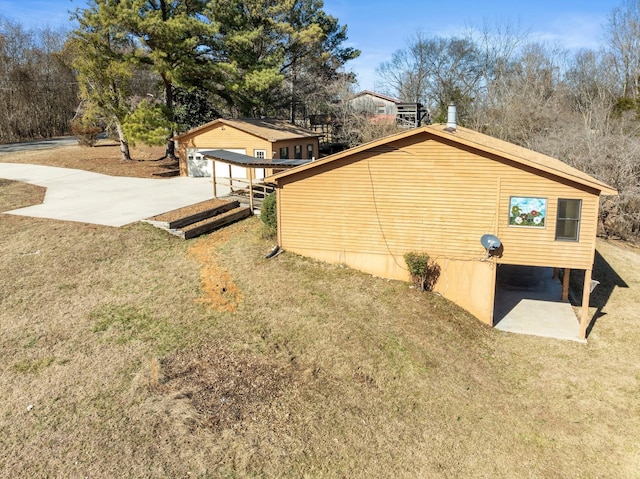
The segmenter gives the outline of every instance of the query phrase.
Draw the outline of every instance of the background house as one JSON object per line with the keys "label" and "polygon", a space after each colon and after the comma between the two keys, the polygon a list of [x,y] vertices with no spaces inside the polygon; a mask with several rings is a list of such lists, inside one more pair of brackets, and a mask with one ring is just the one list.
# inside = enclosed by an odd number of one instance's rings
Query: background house
{"label": "background house", "polygon": [[404,102],[398,99],[378,93],[365,90],[357,94],[349,102],[352,109],[359,113],[363,113],[370,116],[372,122],[382,122],[395,123],[400,127],[413,128],[417,126],[424,120],[426,113],[422,104],[415,102]]}
{"label": "background house", "polygon": [[[252,119],[234,120],[218,119],[179,135],[174,138],[176,142],[181,176],[213,176],[212,164],[216,165],[216,178],[249,178],[250,173],[246,167],[228,164],[221,161],[209,161],[200,152],[211,150],[223,150],[264,160],[279,159],[309,159],[318,158],[319,151],[318,140],[319,134],[280,120]],[[254,179],[261,179],[272,171],[266,168],[255,169]]]}
{"label": "background house", "polygon": [[374,92],[364,90],[353,97],[349,102],[350,105],[353,110],[360,113],[365,113],[379,119],[387,119],[391,122],[395,121],[397,110],[397,105],[402,104],[401,100],[389,96]]}
{"label": "background house", "polygon": [[[466,309],[487,324],[493,324],[497,265],[506,264],[584,270],[586,275],[582,304],[588,304],[589,286],[594,256],[600,194],[616,194],[612,188],[558,160],[464,128],[444,125],[429,125],[379,140],[270,177],[277,184],[278,218],[278,243],[283,249],[328,262],[345,265],[383,277],[407,280],[409,275],[403,256],[410,251],[427,252],[441,268],[435,290]],[[501,256],[489,256],[479,240],[489,232],[502,240]],[[585,307],[580,332],[584,338],[587,318]]]}

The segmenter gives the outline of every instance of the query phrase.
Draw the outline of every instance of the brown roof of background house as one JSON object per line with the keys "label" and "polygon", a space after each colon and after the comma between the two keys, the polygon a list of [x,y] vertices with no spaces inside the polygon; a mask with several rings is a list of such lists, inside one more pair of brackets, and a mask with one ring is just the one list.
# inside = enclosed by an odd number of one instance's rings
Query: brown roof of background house
{"label": "brown roof of background house", "polygon": [[390,97],[390,96],[367,90],[363,90],[355,95],[353,99],[360,97],[360,96],[369,95],[380,98],[384,100],[389,101],[395,103],[402,103],[402,101],[396,98]]}

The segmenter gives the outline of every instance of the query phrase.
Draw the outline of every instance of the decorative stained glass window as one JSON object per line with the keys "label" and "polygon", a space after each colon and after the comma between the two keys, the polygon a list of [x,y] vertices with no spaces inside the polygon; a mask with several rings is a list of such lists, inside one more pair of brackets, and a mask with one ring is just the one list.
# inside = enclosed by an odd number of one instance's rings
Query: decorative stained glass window
{"label": "decorative stained glass window", "polygon": [[546,210],[547,202],[546,198],[522,197],[510,197],[509,221],[509,225],[514,226],[525,227],[544,228],[546,224]]}

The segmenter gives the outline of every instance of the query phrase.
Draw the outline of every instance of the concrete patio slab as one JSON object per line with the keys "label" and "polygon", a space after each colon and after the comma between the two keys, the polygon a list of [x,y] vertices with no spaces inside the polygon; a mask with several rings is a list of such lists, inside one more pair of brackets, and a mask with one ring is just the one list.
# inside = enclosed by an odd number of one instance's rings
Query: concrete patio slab
{"label": "concrete patio slab", "polygon": [[[25,164],[0,163],[0,178],[31,183],[47,188],[43,204],[28,207],[5,212],[9,214],[104,225],[119,227],[178,208],[209,199],[213,197],[212,183],[210,178],[198,178],[180,177],[161,179],[148,179],[110,176],[81,170]],[[218,195],[226,195],[229,191],[222,191],[219,185]]]}
{"label": "concrete patio slab", "polygon": [[570,303],[562,301],[562,287],[561,282],[553,277],[553,269],[549,268],[500,265],[498,273],[496,295],[496,302],[494,308],[494,327],[501,331],[575,341],[585,343],[579,336],[579,321]]}
{"label": "concrete patio slab", "polygon": [[545,301],[539,300],[523,299],[494,327],[499,330],[512,333],[525,334],[586,343],[586,340],[579,337],[579,323],[573,309],[569,303]]}

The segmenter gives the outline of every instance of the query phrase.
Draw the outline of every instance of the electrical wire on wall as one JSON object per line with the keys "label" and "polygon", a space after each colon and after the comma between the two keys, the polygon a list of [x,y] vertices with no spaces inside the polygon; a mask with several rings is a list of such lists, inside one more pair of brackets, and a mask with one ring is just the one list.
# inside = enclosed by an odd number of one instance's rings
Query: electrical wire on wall
{"label": "electrical wire on wall", "polygon": [[381,219],[379,214],[374,183],[371,168],[371,164],[370,160],[367,160],[367,167],[369,175],[373,201],[375,213],[379,228],[381,233],[387,250],[389,254],[393,259],[396,265],[405,271],[409,271],[406,265],[399,263],[396,257],[389,247],[388,241],[384,231]]}
{"label": "electrical wire on wall", "polygon": [[[403,262],[399,262],[396,256],[390,247],[379,212],[377,201],[377,196],[371,166],[371,162],[367,160],[367,168],[369,176],[373,203],[377,221],[387,252],[393,259],[396,265],[403,270],[408,271],[408,269]],[[444,260],[443,269],[446,277],[446,266],[449,261],[484,262],[489,260],[484,253],[480,254],[474,249],[472,250],[460,251],[458,255],[453,256],[445,255],[439,255],[432,258],[433,261],[439,263]],[[496,203],[493,214],[487,224],[486,231],[495,231],[497,227],[499,205]]]}

